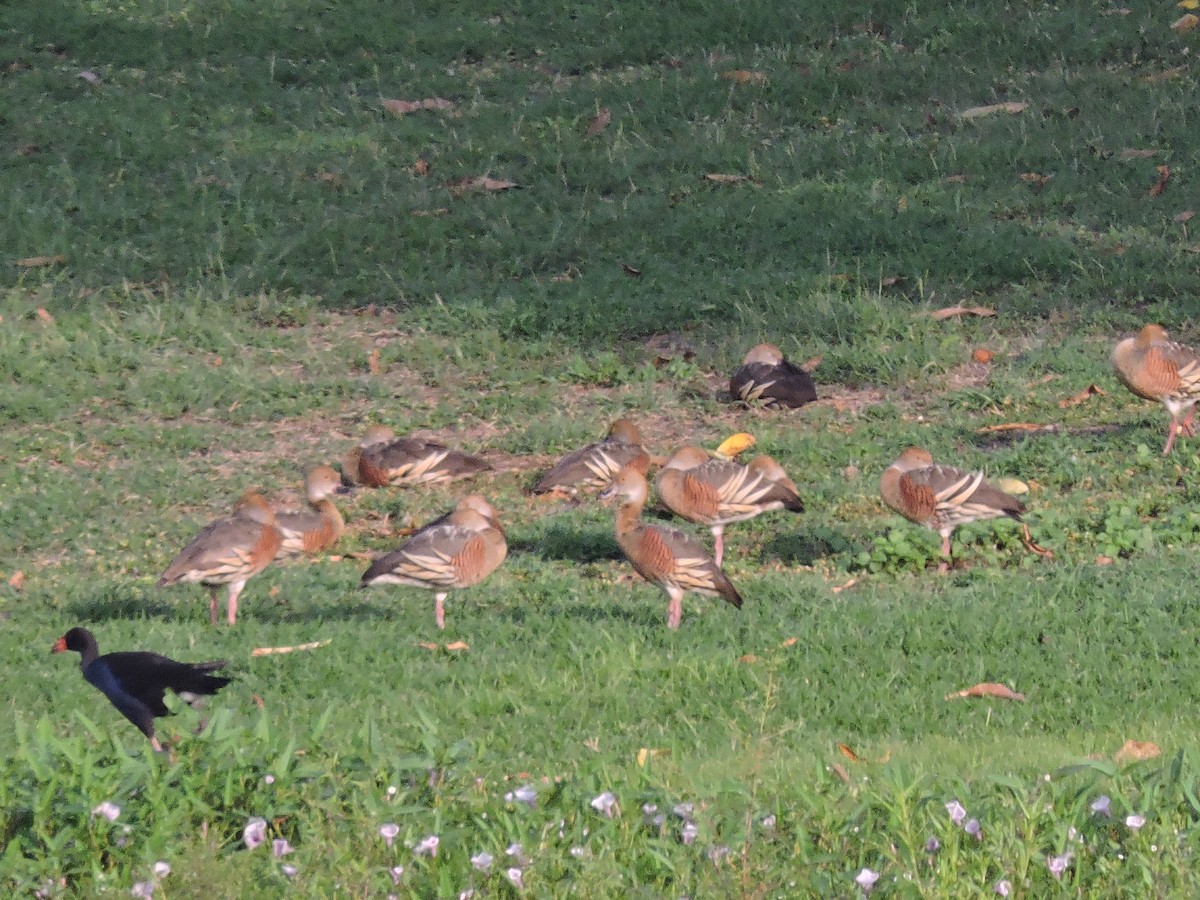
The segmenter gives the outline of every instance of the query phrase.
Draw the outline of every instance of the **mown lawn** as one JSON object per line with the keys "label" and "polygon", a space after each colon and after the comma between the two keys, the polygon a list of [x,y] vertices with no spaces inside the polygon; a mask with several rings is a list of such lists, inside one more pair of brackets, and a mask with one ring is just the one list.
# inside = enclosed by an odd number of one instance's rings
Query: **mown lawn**
{"label": "mown lawn", "polygon": [[[1167,415],[1118,385],[1107,362],[1116,337],[1152,320],[1196,344],[1197,241],[1193,233],[1194,35],[1170,30],[1183,9],[1090,4],[691,5],[473,4],[52,2],[0,8],[0,656],[8,715],[0,717],[0,880],[14,896],[91,896],[140,888],[160,897],[329,896],[940,896],[1050,895],[1179,896],[1195,892],[1197,639],[1193,557],[1200,538],[1194,439],[1161,458]],[[338,460],[372,422],[441,439],[489,457],[499,471],[472,483],[500,508],[511,555],[491,580],[450,600],[446,632],[433,629],[431,596],[408,588],[355,589],[368,555],[452,504],[465,487],[360,492],[343,504],[350,530],[334,554],[275,567],[248,583],[236,629],[209,627],[200,587],[153,587],[177,549],[250,486],[293,497],[306,468]],[[534,475],[560,454],[595,438],[621,413],[638,420],[655,454],[748,431],[790,471],[809,508],[729,527],[725,568],[747,600],[742,611],[689,595],[679,632],[664,628],[665,599],[619,558],[609,508],[528,497]],[[876,495],[883,467],[914,442],[943,460],[1026,481],[1030,528],[1054,559],[1026,555],[1012,523],[973,525],[955,536],[956,569],[937,575],[937,539],[887,512]],[[185,708],[159,728],[174,749],[161,759],[50,644],[76,623],[94,630],[104,650],[151,649],[184,659],[227,658],[237,679],[199,714]],[[733,364],[761,339],[814,364],[822,400],[794,413],[739,409],[720,400]],[[978,682],[1005,682],[1025,701],[950,697]],[[991,307],[995,317],[935,319],[928,312],[954,305]],[[252,658],[253,648],[320,641],[317,650]],[[266,845],[248,849],[242,832],[253,817],[266,819]],[[382,100],[450,102],[398,116]],[[1132,760],[1126,741],[1154,743],[1160,755]],[[517,187],[489,191],[466,183],[483,175]],[[121,807],[115,822],[92,812],[105,800]]]}

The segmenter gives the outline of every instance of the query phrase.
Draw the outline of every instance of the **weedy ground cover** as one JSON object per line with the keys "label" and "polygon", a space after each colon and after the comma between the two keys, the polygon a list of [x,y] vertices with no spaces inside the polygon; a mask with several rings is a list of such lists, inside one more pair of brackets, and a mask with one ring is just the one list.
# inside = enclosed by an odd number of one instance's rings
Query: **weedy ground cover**
{"label": "weedy ground cover", "polygon": [[[10,893],[61,897],[151,891],[157,897],[277,895],[912,896],[1193,893],[1196,823],[1194,562],[1196,444],[1158,456],[1167,417],[1117,386],[1106,361],[1117,334],[1154,319],[1194,343],[1197,275],[1190,181],[1196,162],[1191,35],[1170,30],[1173,9],[1062,5],[700,5],[686,15],[644,4],[410,8],[365,3],[29,3],[0,11],[0,247],[0,613],[6,716],[0,717],[0,873]],[[237,629],[209,628],[198,588],[155,589],[152,583],[181,544],[250,485],[293,492],[306,467],[338,459],[373,421],[487,453],[500,470],[477,484],[502,511],[511,558],[488,583],[451,600],[446,634],[436,634],[426,593],[355,590],[363,559],[454,502],[458,489],[363,492],[344,504],[350,531],[334,555],[273,568],[248,585]],[[662,627],[665,602],[619,559],[609,509],[528,498],[535,472],[625,412],[639,420],[655,453],[748,430],[789,469],[809,507],[800,518],[773,514],[728,529],[726,569],[748,601],[741,612],[690,597],[677,635]],[[876,496],[882,468],[912,442],[942,458],[1027,482],[1030,527],[1053,561],[1024,554],[1015,525],[990,522],[955,534],[956,569],[936,577],[937,539],[886,513]],[[227,657],[238,679],[199,714],[184,707],[162,727],[176,748],[160,759],[49,644],[73,624],[91,626],[105,650],[149,648],[183,659]],[[823,400],[794,414],[738,409],[717,399],[742,351],[765,338],[814,367]],[[945,699],[980,682],[1006,682],[1026,699]],[[993,308],[995,317],[936,319],[927,313],[956,304]],[[253,658],[252,648],[329,640],[311,652]],[[399,115],[382,101],[438,101]]]}

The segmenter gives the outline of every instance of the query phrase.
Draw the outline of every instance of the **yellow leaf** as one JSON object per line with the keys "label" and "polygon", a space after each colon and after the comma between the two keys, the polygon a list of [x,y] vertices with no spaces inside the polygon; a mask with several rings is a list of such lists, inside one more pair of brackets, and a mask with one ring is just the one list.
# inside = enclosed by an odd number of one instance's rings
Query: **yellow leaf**
{"label": "yellow leaf", "polygon": [[1186,10],[1194,10],[1200,7],[1200,0],[1182,0],[1176,5],[1179,7]]}

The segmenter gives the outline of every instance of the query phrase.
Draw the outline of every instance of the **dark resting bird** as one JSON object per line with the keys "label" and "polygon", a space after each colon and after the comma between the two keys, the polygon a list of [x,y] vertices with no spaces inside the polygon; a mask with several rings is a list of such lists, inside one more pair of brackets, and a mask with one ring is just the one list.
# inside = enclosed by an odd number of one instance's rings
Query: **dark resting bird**
{"label": "dark resting bird", "polygon": [[764,343],[754,347],[745,355],[742,365],[734,371],[730,383],[730,393],[734,399],[747,403],[759,402],[768,407],[774,408],[781,407],[794,408],[816,400],[817,396],[814,382],[808,372],[787,360],[779,348],[772,344]]}
{"label": "dark resting bird", "polygon": [[343,471],[346,478],[352,483],[373,487],[384,487],[389,485],[408,486],[423,484],[444,483],[470,477],[493,468],[491,464],[480,458],[426,439],[408,437],[398,438],[392,430],[384,426],[375,426],[369,429],[359,444],[350,451],[343,460]]}
{"label": "dark resting bird", "polygon": [[96,638],[86,629],[75,626],[53,644],[51,653],[74,651],[81,654],[80,666],[85,680],[100,690],[122,714],[149,738],[155,751],[163,749],[155,735],[154,718],[172,714],[163,701],[165,690],[170,688],[187,702],[191,702],[189,695],[213,695],[232,679],[206,674],[225,666],[225,661],[193,663],[178,662],[153,652],[138,651],[109,653],[100,657]]}
{"label": "dark resting bird", "polygon": [[645,476],[652,460],[643,446],[643,438],[637,426],[628,418],[620,418],[612,424],[604,439],[573,452],[564,457],[542,476],[532,490],[536,495],[560,490],[574,495],[582,487],[606,488],[620,469],[626,466],[635,468]]}

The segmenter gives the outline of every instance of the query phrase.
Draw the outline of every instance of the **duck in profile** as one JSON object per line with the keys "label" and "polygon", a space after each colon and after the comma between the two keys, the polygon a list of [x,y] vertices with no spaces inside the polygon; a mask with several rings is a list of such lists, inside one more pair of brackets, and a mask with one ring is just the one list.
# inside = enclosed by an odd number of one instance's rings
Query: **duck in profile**
{"label": "duck in profile", "polygon": [[1025,508],[1017,498],[988,483],[982,471],[966,471],[952,466],[935,464],[930,453],[923,448],[909,447],[885,471],[881,480],[881,495],[886,505],[911,521],[937,532],[942,538],[940,572],[947,571],[951,560],[951,535],[958,526],[972,522],[1007,517],[1022,523],[1025,547],[1046,557],[1052,554],[1033,542],[1022,518]]}
{"label": "duck in profile", "polygon": [[794,484],[780,465],[769,456],[762,455],[745,464],[710,454],[701,448],[690,446],[679,449],[664,465],[656,478],[656,489],[663,504],[675,514],[688,521],[709,526],[714,536],[714,561],[719,567],[723,560],[723,534],[726,524],[748,520],[768,511],[784,509],[797,513],[803,512],[804,505]]}
{"label": "duck in profile", "polygon": [[240,593],[249,579],[265,569],[276,557],[282,545],[283,537],[276,525],[276,512],[262,495],[253,490],[245,493],[235,507],[232,515],[215,521],[206,526],[169,565],[157,582],[159,587],[179,583],[198,583],[210,587],[210,621],[215,625],[218,620],[218,587],[228,584],[227,618],[230,625],[235,624]]}
{"label": "duck in profile", "polygon": [[224,667],[225,661],[193,663],[179,662],[153,652],[140,651],[116,652],[100,656],[96,637],[86,629],[75,626],[54,643],[51,649],[54,653],[73,651],[81,654],[80,666],[85,680],[101,691],[117,709],[149,739],[156,752],[163,749],[155,734],[154,718],[170,715],[170,711],[163,702],[166,689],[170,689],[190,703],[193,695],[212,695],[230,682],[229,678],[208,674]]}
{"label": "duck in profile", "polygon": [[581,488],[606,488],[620,469],[628,465],[646,475],[652,459],[643,446],[642,434],[636,425],[628,418],[620,418],[611,425],[604,439],[573,452],[564,457],[542,476],[532,490],[536,495],[558,490],[574,495]]}
{"label": "duck in profile", "polygon": [[808,372],[787,360],[779,348],[767,342],[754,347],[745,355],[742,365],[735,370],[730,380],[730,396],[747,404],[758,403],[773,408],[794,408],[815,401],[817,396],[814,382]]}
{"label": "duck in profile", "polygon": [[282,537],[282,542],[276,558],[281,559],[305,553],[314,554],[332,547],[345,531],[345,522],[332,498],[336,495],[344,495],[350,493],[350,488],[343,484],[338,473],[328,466],[320,466],[310,471],[305,481],[305,496],[310,509],[297,511],[276,511],[276,525]]}
{"label": "duck in profile", "polygon": [[648,496],[648,487],[645,477],[635,469],[627,467],[621,470],[601,495],[602,499],[616,497],[622,501],[617,511],[615,529],[617,541],[625,556],[642,577],[659,587],[668,597],[667,627],[678,630],[682,617],[682,600],[685,592],[690,591],[719,596],[740,610],[744,601],[737,590],[695,537],[672,527],[650,524],[641,521],[641,514]]}
{"label": "duck in profile", "polygon": [[394,584],[420,587],[435,590],[435,624],[440,630],[445,628],[445,601],[450,591],[470,587],[482,581],[500,566],[507,554],[507,543],[490,504],[477,495],[472,495],[460,501],[453,511],[421,528],[397,549],[374,561],[361,578],[360,587],[365,588],[377,584]]}

